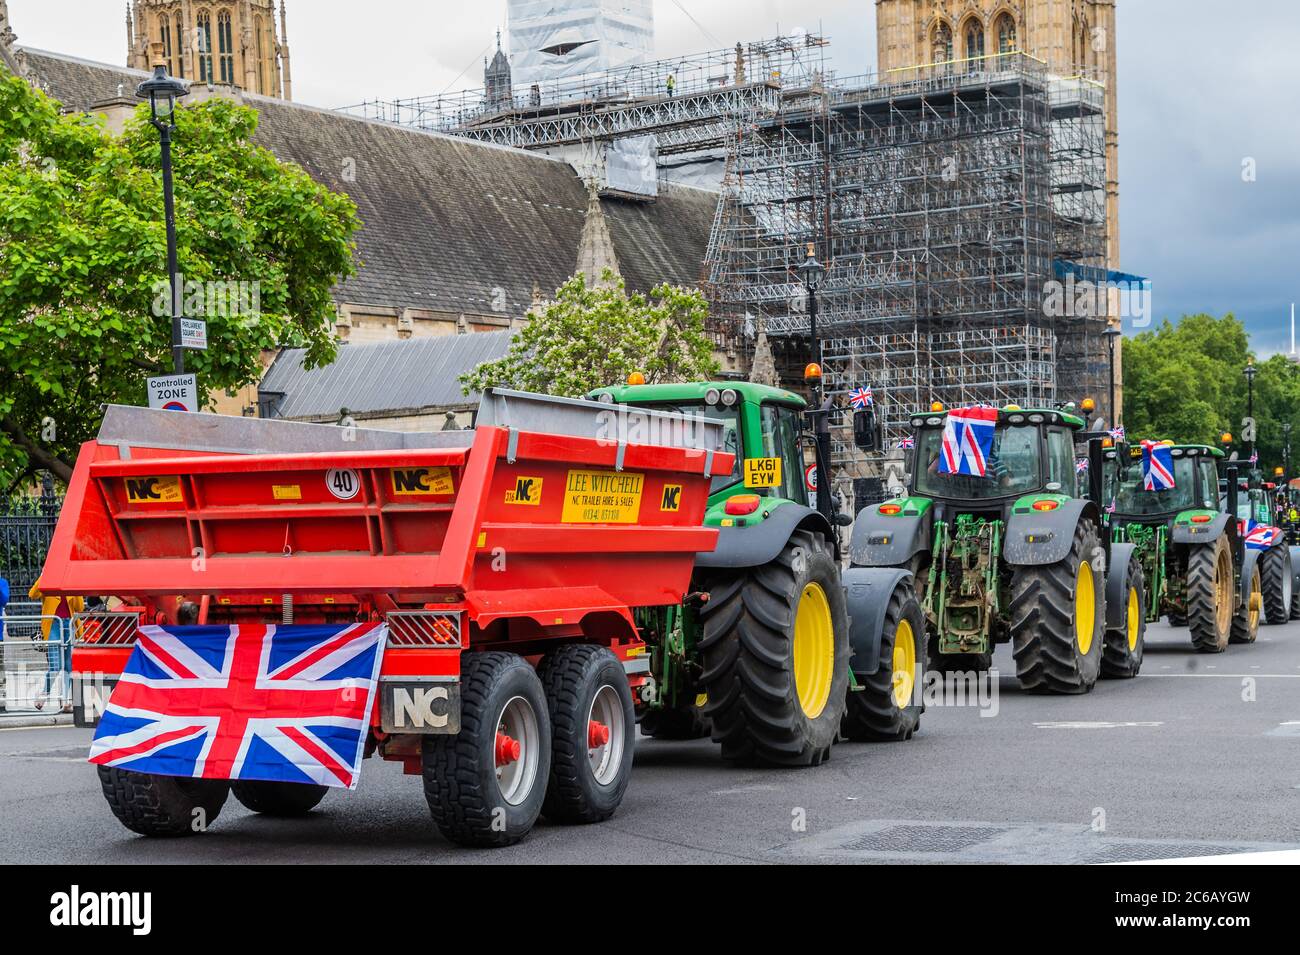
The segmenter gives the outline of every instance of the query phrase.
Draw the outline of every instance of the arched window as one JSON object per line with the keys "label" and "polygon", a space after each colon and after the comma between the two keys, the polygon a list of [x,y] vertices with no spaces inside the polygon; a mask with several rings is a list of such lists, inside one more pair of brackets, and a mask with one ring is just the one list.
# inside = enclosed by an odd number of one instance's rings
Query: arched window
{"label": "arched window", "polygon": [[932,57],[931,62],[935,64],[949,64],[954,58],[954,43],[951,27],[946,23],[940,22],[935,27],[932,33]]}
{"label": "arched window", "polygon": [[228,10],[223,9],[218,14],[218,33],[220,60],[220,74],[222,83],[233,85],[235,80],[231,15]]}
{"label": "arched window", "polygon": [[185,78],[186,56],[187,46],[185,40],[185,33],[182,15],[177,12],[174,23],[174,32],[176,53],[175,66],[172,71],[173,75],[179,78]]}
{"label": "arched window", "polygon": [[975,72],[984,69],[982,59],[985,54],[985,34],[983,24],[973,18],[968,21],[965,29],[964,38],[965,43],[964,54],[967,61],[966,67],[968,72]]}
{"label": "arched window", "polygon": [[198,52],[199,70],[198,79],[202,82],[214,82],[212,32],[210,13],[205,11],[198,14],[196,20],[196,39]]}
{"label": "arched window", "polygon": [[258,93],[263,94],[267,93],[266,67],[268,58],[267,41],[264,19],[259,15],[254,18],[254,28],[257,58],[257,69]]}
{"label": "arched window", "polygon": [[998,52],[1003,55],[1017,50],[1017,34],[1015,21],[1010,13],[1002,13],[997,22]]}
{"label": "arched window", "polygon": [[162,49],[162,55],[168,66],[168,71],[174,75],[172,32],[169,20],[165,14],[160,20],[160,37]]}

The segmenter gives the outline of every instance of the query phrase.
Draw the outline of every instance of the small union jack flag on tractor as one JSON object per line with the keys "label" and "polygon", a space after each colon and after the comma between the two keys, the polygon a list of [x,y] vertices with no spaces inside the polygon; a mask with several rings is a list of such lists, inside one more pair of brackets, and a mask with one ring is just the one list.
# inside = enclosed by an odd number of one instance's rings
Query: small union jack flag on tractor
{"label": "small union jack flag on tractor", "polygon": [[870,407],[874,404],[874,393],[872,388],[868,387],[859,387],[850,391],[849,396],[852,408],[860,410]]}
{"label": "small union jack flag on tractor", "polygon": [[1175,481],[1171,447],[1168,443],[1145,440],[1141,443],[1142,457],[1143,488],[1147,491],[1169,490],[1175,488]]}
{"label": "small union jack flag on tractor", "polygon": [[945,421],[939,464],[939,473],[972,475],[983,477],[986,473],[998,416],[997,409],[989,407],[970,407],[951,411]]}

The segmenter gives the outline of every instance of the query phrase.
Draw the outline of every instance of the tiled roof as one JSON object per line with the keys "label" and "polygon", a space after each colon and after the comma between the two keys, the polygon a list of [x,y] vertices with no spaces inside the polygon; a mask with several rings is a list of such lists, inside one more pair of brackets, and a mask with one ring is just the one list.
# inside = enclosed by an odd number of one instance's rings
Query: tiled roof
{"label": "tiled roof", "polygon": [[[586,205],[585,187],[568,163],[539,155],[354,117],[245,93],[244,100],[261,112],[257,140],[282,158],[299,164],[319,182],[353,197],[364,225],[358,237],[358,273],[336,292],[336,300],[352,304],[458,312],[522,314],[532,302],[534,283],[547,296],[574,272]],[[620,267],[630,289],[645,290],[663,281],[694,286],[700,279],[717,193],[667,184],[656,202],[642,203],[606,198],[601,201]],[[36,50],[25,51],[30,77],[67,106],[78,109],[117,96],[121,86],[129,96],[145,73]]]}

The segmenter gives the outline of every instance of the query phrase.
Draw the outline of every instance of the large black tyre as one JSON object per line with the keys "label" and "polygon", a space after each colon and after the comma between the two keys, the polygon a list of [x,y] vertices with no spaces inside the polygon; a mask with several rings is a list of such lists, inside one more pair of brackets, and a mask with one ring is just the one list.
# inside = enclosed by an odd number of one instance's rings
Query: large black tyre
{"label": "large black tyre", "polygon": [[1077,694],[1091,691],[1099,675],[1104,639],[1104,609],[1103,578],[1095,566],[1100,549],[1094,522],[1084,519],[1076,526],[1070,552],[1064,560],[1050,565],[1017,566],[1013,569],[1010,623],[1014,657],[1021,686],[1031,693]]}
{"label": "large black tyre", "polygon": [[1250,644],[1256,641],[1264,607],[1263,586],[1263,576],[1259,560],[1251,571],[1251,578],[1246,599],[1233,615],[1229,640],[1233,644]]}
{"label": "large black tyre", "polygon": [[[428,735],[423,740],[422,761],[424,789],[433,820],[444,837],[462,846],[497,847],[516,843],[528,834],[541,812],[551,760],[551,731],[544,691],[534,669],[518,655],[500,652],[477,652],[462,657],[461,704],[461,731],[455,735]],[[520,745],[515,757],[497,767],[498,750],[502,748],[501,735]]]}
{"label": "large black tyre", "polygon": [[1293,602],[1293,581],[1290,550],[1284,541],[1275,545],[1262,554],[1259,560],[1262,578],[1262,591],[1265,619],[1269,625],[1280,625],[1289,621]]}
{"label": "large black tyre", "polygon": [[192,835],[205,831],[217,818],[229,794],[230,784],[223,780],[194,779],[133,772],[115,767],[97,766],[98,774],[105,797],[114,815],[128,829],[141,835],[153,837],[175,837]]}
{"label": "large black tyre", "polygon": [[618,658],[606,647],[587,645],[566,645],[547,655],[537,669],[547,699],[552,731],[551,765],[542,813],[548,821],[573,824],[596,823],[612,817],[621,802],[630,779],[636,730],[634,708],[627,676]]}
{"label": "large black tyre", "polygon": [[672,708],[661,708],[648,710],[641,719],[640,726],[642,733],[653,738],[664,740],[691,740],[705,738],[711,736],[711,722],[704,714],[705,699],[703,694],[699,694],[694,701]]}
{"label": "large black tyre", "polygon": [[1226,650],[1232,630],[1234,574],[1228,540],[1225,534],[1214,542],[1191,547],[1188,556],[1186,588],[1187,619],[1193,648],[1201,653],[1218,653]]}
{"label": "large black tyre", "polygon": [[1123,627],[1106,631],[1101,664],[1101,677],[1111,679],[1125,679],[1134,677],[1139,673],[1144,655],[1147,603],[1144,575],[1141,563],[1135,559],[1128,561],[1123,590],[1125,603],[1123,609]]}
{"label": "large black tyre", "polygon": [[841,725],[842,736],[855,741],[890,741],[910,739],[919,727],[920,717],[924,710],[920,689],[924,686],[925,662],[922,641],[925,630],[925,617],[912,585],[901,583],[892,593],[885,615],[880,654],[880,665],[875,673],[858,677],[860,689],[848,691],[846,712]]}
{"label": "large black tyre", "polygon": [[251,811],[270,816],[281,817],[293,817],[305,815],[317,806],[329,792],[329,787],[323,785],[265,781],[240,781],[231,783],[231,792],[239,802]]}
{"label": "large black tyre", "polygon": [[700,612],[703,633],[699,644],[704,666],[701,681],[708,697],[704,713],[713,723],[712,735],[727,760],[792,766],[815,765],[827,758],[840,726],[848,683],[848,650],[846,600],[837,565],[820,538],[808,532],[797,532],[778,556],[765,565],[722,576],[711,583],[710,597]]}

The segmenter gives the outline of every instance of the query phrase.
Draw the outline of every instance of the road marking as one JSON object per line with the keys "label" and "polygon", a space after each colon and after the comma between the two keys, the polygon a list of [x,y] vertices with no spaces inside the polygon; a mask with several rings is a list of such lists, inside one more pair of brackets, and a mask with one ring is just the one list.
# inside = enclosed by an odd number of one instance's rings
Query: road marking
{"label": "road marking", "polygon": [[1159,674],[1151,673],[1141,675],[1142,677],[1159,678],[1228,678],[1233,679],[1248,678],[1267,678],[1300,679],[1300,674],[1252,674],[1230,673],[1179,673]]}
{"label": "road marking", "polygon": [[34,726],[0,727],[0,732],[11,732],[37,730],[64,729],[76,729],[77,727],[67,724],[42,724]]}
{"label": "road marking", "polygon": [[1262,734],[1268,736],[1295,738],[1300,737],[1300,721],[1288,721],[1280,724],[1275,728]]}
{"label": "road marking", "polygon": [[1049,722],[1036,722],[1032,725],[1038,728],[1057,729],[1100,729],[1123,728],[1150,728],[1162,726],[1164,722],[1117,722],[1095,721],[1091,722],[1083,721],[1053,721]]}

